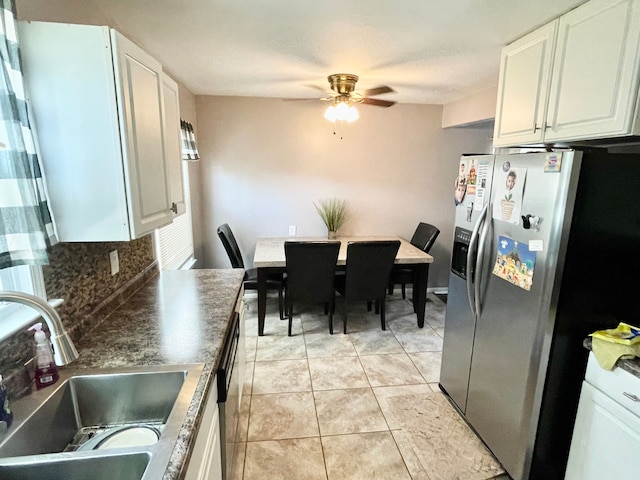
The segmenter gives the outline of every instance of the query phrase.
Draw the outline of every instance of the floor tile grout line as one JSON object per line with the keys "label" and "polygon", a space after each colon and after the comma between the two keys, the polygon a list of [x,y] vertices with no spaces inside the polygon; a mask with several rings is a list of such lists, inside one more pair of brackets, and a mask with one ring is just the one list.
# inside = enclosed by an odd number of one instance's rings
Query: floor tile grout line
{"label": "floor tile grout line", "polygon": [[[361,356],[368,356],[365,354],[361,354],[355,347],[352,336],[348,337],[355,352],[355,356],[364,372],[367,379],[368,387],[358,387],[361,388],[369,388],[374,394],[378,407],[381,411],[385,420],[385,424],[387,425],[387,429],[374,432],[361,432],[326,435],[322,435],[320,431],[319,421],[315,396],[312,392],[319,391],[342,390],[349,390],[347,389],[316,390],[313,386],[313,382],[311,378],[311,374],[309,360],[309,353],[307,347],[307,343],[306,334],[316,333],[309,331],[305,331],[304,324],[300,316],[301,333],[303,336],[305,348],[305,359],[307,363],[307,368],[311,384],[311,390],[314,400],[314,406],[319,436],[317,437],[295,437],[298,438],[320,438],[320,443],[322,451],[324,466],[325,464],[325,473],[328,479],[328,471],[324,449],[324,445],[322,442],[322,438],[346,435],[352,435],[360,433],[379,433],[388,432],[390,433],[394,431],[390,428],[386,417],[380,406],[380,402],[378,397],[373,390],[375,388],[379,388],[373,386],[362,363]],[[410,360],[425,382],[424,384],[414,384],[417,385],[427,385],[428,388],[431,389],[430,383],[425,380],[427,380],[417,367],[417,366],[410,356],[411,353],[423,353],[421,352],[410,352],[406,350],[405,346],[401,343],[396,335],[396,331],[390,327],[389,328],[394,338],[400,345],[405,355],[409,357]],[[254,359],[254,377],[252,378],[251,387],[249,395],[250,397],[249,407],[252,405],[252,398],[254,394],[253,386],[255,375],[255,368],[257,361],[257,343],[256,346],[256,355]],[[247,438],[246,444],[259,441],[277,441],[282,439],[274,440],[276,439],[268,440],[253,440],[251,441]],[[401,454],[406,469],[409,475],[411,475],[404,459]],[[245,444],[245,456],[244,460],[246,465],[247,458],[246,454],[247,448]],[[392,434],[395,446],[400,450],[395,439]],[[429,324],[429,327],[437,334],[434,327]],[[354,358],[350,355],[348,356],[342,356],[342,358]],[[249,410],[249,421],[250,423],[251,411],[251,407]],[[247,429],[247,437],[248,435],[248,430],[250,425],[248,422]],[[245,472],[243,467],[243,479]],[[397,385],[401,387],[405,385]],[[373,353],[368,355],[374,355]],[[260,395],[259,393],[254,395]],[[395,430],[401,430],[400,428]]]}

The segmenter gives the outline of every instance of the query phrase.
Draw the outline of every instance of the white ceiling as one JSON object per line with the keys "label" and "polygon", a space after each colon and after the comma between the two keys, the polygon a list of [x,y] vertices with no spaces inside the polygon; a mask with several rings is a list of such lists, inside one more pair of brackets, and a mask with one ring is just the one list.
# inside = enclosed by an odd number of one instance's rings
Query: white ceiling
{"label": "white ceiling", "polygon": [[196,95],[222,95],[297,98],[316,98],[322,93],[308,86],[313,85],[328,90],[327,75],[334,73],[353,73],[360,76],[357,91],[385,84],[397,91],[377,97],[404,103],[443,104],[497,85],[501,47],[584,2],[580,0],[232,0],[89,0],[123,31],[162,62],[166,69]]}

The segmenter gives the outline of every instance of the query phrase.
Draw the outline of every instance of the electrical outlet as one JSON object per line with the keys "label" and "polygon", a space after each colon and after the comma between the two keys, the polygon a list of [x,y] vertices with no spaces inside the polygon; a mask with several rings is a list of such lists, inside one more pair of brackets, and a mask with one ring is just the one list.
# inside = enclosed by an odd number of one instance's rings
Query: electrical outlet
{"label": "electrical outlet", "polygon": [[110,252],[110,257],[111,275],[116,275],[119,271],[119,261],[118,252],[119,251],[115,250]]}
{"label": "electrical outlet", "polygon": [[297,230],[295,225],[290,225],[289,228],[289,236],[296,236],[296,230]]}

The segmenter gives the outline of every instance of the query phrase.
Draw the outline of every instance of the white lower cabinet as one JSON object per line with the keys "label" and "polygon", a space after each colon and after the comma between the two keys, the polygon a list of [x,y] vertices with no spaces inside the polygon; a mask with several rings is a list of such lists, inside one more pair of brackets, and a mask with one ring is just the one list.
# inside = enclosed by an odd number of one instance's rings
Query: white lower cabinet
{"label": "white lower cabinet", "polygon": [[217,401],[218,397],[216,377],[211,381],[211,387],[206,400],[205,408],[192,453],[186,471],[185,480],[222,480],[222,466],[219,410]]}
{"label": "white lower cabinet", "polygon": [[640,457],[640,379],[618,368],[611,372],[605,371],[598,366],[595,357],[591,354],[586,378],[583,383],[571,446],[565,480],[628,480],[638,478],[638,470],[637,461]]}

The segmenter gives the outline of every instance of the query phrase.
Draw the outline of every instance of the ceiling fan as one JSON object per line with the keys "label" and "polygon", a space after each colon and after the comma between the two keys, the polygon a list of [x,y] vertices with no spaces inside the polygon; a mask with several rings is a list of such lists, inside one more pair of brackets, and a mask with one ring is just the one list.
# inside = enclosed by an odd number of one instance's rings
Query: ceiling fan
{"label": "ceiling fan", "polygon": [[358,75],[341,73],[329,75],[327,79],[333,92],[328,92],[325,97],[321,97],[321,100],[333,100],[336,105],[340,103],[350,104],[351,103],[359,103],[384,107],[389,107],[397,103],[393,101],[375,99],[370,97],[386,93],[391,93],[395,91],[389,86],[381,86],[359,92],[355,90],[355,86],[359,78]]}
{"label": "ceiling fan", "polygon": [[[355,91],[355,86],[359,78],[357,75],[341,73],[327,76],[332,92],[326,92],[320,100],[332,102],[325,112],[324,117],[331,122],[341,121],[345,121],[349,123],[359,118],[359,115],[353,104],[364,104],[383,107],[390,107],[397,102],[377,99],[371,97],[377,95],[394,92],[394,90],[388,86],[381,86],[371,89],[365,90],[361,92]],[[313,88],[321,89],[323,88],[312,85]]]}

